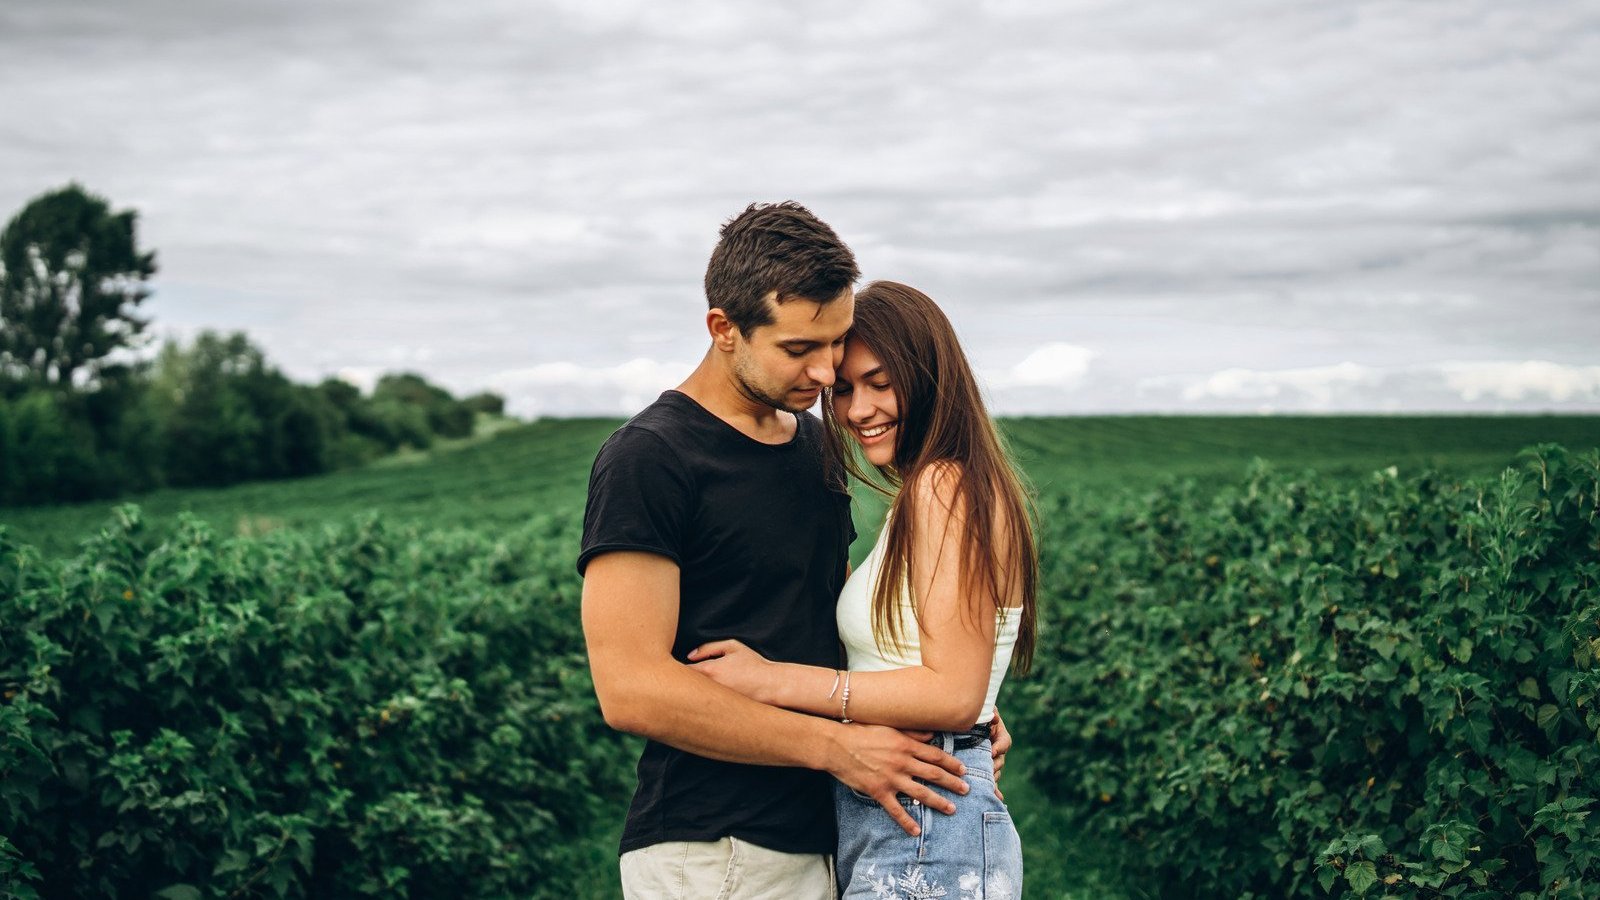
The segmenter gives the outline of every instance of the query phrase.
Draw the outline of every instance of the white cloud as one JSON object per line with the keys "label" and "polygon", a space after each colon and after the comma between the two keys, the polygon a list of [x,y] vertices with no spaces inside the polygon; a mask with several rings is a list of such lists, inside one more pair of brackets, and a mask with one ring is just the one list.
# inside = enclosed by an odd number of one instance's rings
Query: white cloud
{"label": "white cloud", "polygon": [[631,415],[650,403],[662,392],[681,383],[693,368],[693,362],[673,363],[644,358],[637,358],[609,366],[588,366],[568,361],[543,363],[529,367],[499,372],[490,378],[491,388],[506,396],[508,411],[514,415],[529,416],[595,413]]}
{"label": "white cloud", "polygon": [[1450,362],[1440,364],[1437,368],[1450,388],[1458,392],[1462,399],[1470,402],[1485,398],[1516,402],[1526,400],[1561,403],[1576,402],[1600,403],[1600,366],[1580,366],[1562,365],[1546,361],[1531,360],[1522,362]]}
{"label": "white cloud", "polygon": [[348,367],[340,369],[334,376],[344,382],[356,387],[365,394],[370,394],[375,387],[380,377],[384,374],[382,370],[371,367]]}
{"label": "white cloud", "polygon": [[993,389],[1020,387],[1047,387],[1070,390],[1080,385],[1088,374],[1091,363],[1097,354],[1088,348],[1062,342],[1053,342],[1037,348],[1010,368],[997,373],[986,380]]}
{"label": "white cloud", "polygon": [[1183,400],[1193,402],[1211,399],[1276,401],[1283,398],[1324,408],[1329,407],[1337,396],[1354,387],[1373,387],[1381,380],[1381,372],[1348,361],[1334,365],[1273,371],[1255,371],[1239,368],[1224,369],[1186,387],[1182,391]]}
{"label": "white cloud", "polygon": [[[1346,411],[1399,409],[1504,411],[1512,408],[1594,411],[1600,403],[1600,366],[1572,365],[1532,360],[1528,361],[1456,361],[1388,366],[1368,366],[1349,362],[1328,366],[1272,370],[1226,369],[1206,376],[1145,378],[1139,385],[1146,403],[1157,405],[1177,399],[1201,409],[1247,408],[1281,411]],[[1407,408],[1400,405],[1399,398],[1407,398]]]}

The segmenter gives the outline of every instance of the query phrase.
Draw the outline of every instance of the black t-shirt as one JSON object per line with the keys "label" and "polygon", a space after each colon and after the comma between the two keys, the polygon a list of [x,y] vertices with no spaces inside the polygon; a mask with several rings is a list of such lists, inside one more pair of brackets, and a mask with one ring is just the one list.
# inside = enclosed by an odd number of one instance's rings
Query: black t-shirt
{"label": "black t-shirt", "polygon": [[[681,662],[696,645],[734,637],[772,660],[838,668],[843,665],[835,617],[835,603],[843,585],[853,532],[847,495],[829,489],[820,421],[800,413],[795,438],[783,445],[768,445],[748,437],[679,391],[669,391],[614,433],[600,449],[591,474],[578,570],[606,551],[646,551],[672,558],[680,569],[680,613],[671,654]],[[708,759],[648,740],[638,765],[638,782],[621,839],[622,853],[667,841],[711,841],[730,835],[770,849],[795,853],[832,853],[835,845],[830,775],[798,768],[745,765]]]}

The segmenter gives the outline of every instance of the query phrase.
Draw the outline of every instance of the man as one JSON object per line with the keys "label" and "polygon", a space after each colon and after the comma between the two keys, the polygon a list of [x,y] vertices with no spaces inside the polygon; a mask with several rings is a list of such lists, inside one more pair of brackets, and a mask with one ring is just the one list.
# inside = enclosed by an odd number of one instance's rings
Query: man
{"label": "man", "polygon": [[838,668],[842,663],[833,609],[848,570],[847,550],[854,536],[842,474],[826,472],[820,422],[805,412],[832,381],[853,316],[853,284],[860,275],[852,254],[827,225],[793,202],[751,206],[724,226],[705,275],[711,345],[695,372],[611,436],[592,468],[579,569],[584,576],[583,623],[595,688],[608,725],[648,738],[638,766],[639,782],[621,840],[623,889],[626,897],[834,897],[830,858],[835,842],[829,775],[873,797],[912,835],[918,828],[896,794],[947,813],[954,809],[923,781],[965,793],[957,760],[894,729],[837,722],[764,706],[713,683],[685,664],[687,651],[707,641],[735,637],[771,659]]}

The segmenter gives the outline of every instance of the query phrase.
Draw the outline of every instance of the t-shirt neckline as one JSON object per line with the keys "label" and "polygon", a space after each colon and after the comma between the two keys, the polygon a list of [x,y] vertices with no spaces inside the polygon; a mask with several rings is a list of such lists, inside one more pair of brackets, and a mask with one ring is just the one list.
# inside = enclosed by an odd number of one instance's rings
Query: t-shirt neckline
{"label": "t-shirt neckline", "polygon": [[786,442],[779,444],[772,444],[753,438],[705,407],[688,394],[676,389],[668,389],[661,394],[663,398],[672,395],[685,402],[700,414],[716,423],[732,435],[752,446],[775,451],[785,451],[798,446],[801,439],[802,427],[800,420],[801,413],[789,413],[796,417],[796,428],[792,437]]}

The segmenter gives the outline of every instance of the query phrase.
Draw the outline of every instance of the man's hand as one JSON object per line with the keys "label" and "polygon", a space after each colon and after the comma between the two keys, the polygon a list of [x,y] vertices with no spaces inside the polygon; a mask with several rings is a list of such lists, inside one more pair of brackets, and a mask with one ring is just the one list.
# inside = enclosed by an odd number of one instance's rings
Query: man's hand
{"label": "man's hand", "polygon": [[930,808],[946,814],[954,813],[955,805],[936,792],[930,785],[937,785],[958,794],[966,794],[969,788],[963,778],[965,768],[955,757],[895,729],[879,726],[852,724],[843,726],[836,732],[838,748],[826,769],[847,786],[871,797],[911,836],[918,836],[920,829],[898,800],[898,794],[903,794]]}
{"label": "man's hand", "polygon": [[[1011,748],[1013,743],[1012,737],[1005,727],[998,710],[991,722],[991,734],[993,769],[997,783],[1005,765],[1005,756]],[[1004,796],[996,786],[996,794],[1003,802]]]}
{"label": "man's hand", "polygon": [[1005,757],[1011,748],[1013,743],[1012,737],[1006,729],[998,709],[990,723],[991,731],[992,755],[995,779],[999,779],[1005,764]]}

